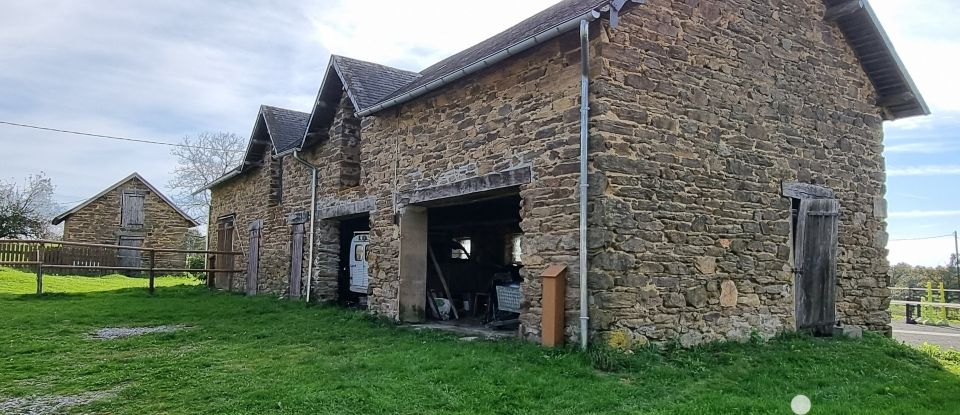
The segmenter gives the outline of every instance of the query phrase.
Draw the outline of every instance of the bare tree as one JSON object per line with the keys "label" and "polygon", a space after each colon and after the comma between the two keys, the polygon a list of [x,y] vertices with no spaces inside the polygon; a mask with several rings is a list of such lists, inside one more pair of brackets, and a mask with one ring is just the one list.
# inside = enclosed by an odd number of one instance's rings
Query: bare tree
{"label": "bare tree", "polygon": [[177,158],[177,166],[172,173],[174,178],[167,184],[176,192],[173,196],[175,201],[186,211],[200,222],[205,224],[210,204],[210,196],[208,192],[196,192],[239,165],[244,153],[246,140],[233,133],[223,132],[202,132],[196,135],[184,137],[180,147],[175,147],[170,153]]}
{"label": "bare tree", "polygon": [[22,183],[0,181],[0,238],[36,238],[43,239],[55,237],[56,232],[51,222],[60,207],[54,200],[54,187],[51,180],[43,173],[36,175],[30,175]]}

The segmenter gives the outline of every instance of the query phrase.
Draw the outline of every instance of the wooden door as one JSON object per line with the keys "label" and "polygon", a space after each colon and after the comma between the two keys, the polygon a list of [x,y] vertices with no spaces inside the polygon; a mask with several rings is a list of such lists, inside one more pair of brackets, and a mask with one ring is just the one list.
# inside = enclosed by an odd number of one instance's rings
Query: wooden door
{"label": "wooden door", "polygon": [[[224,252],[232,252],[234,249],[234,222],[233,218],[221,219],[218,225],[217,251]],[[215,279],[215,288],[232,290],[232,273],[228,272],[217,272]],[[231,270],[234,266],[234,259],[232,255],[222,254],[217,254],[216,259],[217,269]]]}
{"label": "wooden door", "polygon": [[257,295],[258,274],[260,239],[262,225],[262,221],[255,221],[250,224],[248,263],[247,266],[246,291],[246,295]]}
{"label": "wooden door", "polygon": [[838,245],[839,202],[834,199],[801,199],[797,219],[795,246],[796,273],[795,292],[797,329],[802,330],[809,330],[817,334],[829,334],[836,323],[836,289],[837,285],[836,268]]}
{"label": "wooden door", "polygon": [[301,286],[303,259],[304,237],[304,223],[292,224],[291,260],[289,283],[289,299],[294,300],[299,300],[301,293]]}
{"label": "wooden door", "polygon": [[121,205],[121,226],[125,228],[142,228],[144,224],[144,204],[145,194],[134,192],[124,192]]}
{"label": "wooden door", "polygon": [[[117,261],[120,267],[135,268],[142,268],[141,253],[143,251],[128,249],[122,249],[118,249]],[[129,237],[121,236],[119,238],[118,245],[122,247],[142,247],[144,239],[139,237]]]}

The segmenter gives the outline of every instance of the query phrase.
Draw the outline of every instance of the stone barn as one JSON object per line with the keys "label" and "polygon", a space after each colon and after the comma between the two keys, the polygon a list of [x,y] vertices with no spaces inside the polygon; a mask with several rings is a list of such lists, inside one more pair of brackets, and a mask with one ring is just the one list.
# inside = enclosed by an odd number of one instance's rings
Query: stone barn
{"label": "stone barn", "polygon": [[[234,265],[247,268],[247,277],[219,283],[224,288],[364,306],[371,312],[411,323],[436,318],[438,304],[451,305],[460,324],[490,322],[476,310],[492,302],[501,309],[508,303],[518,335],[540,341],[546,325],[557,324],[565,339],[582,341],[617,330],[640,342],[680,341],[683,345],[800,330],[828,333],[836,323],[889,331],[882,121],[927,114],[928,110],[866,1],[848,0],[657,0],[639,1],[565,0],[489,39],[417,73],[334,55],[310,113],[261,109],[244,165],[210,186],[213,196],[210,223],[224,225],[211,235],[212,246],[238,248],[249,254]],[[543,274],[561,275],[567,288],[555,313],[557,291],[544,292]]]}
{"label": "stone barn", "polygon": [[[105,190],[57,217],[53,221],[54,226],[63,223],[63,240],[71,242],[168,249],[185,249],[188,229],[199,226],[197,222],[137,173],[133,173]],[[181,253],[158,253],[156,267],[181,269],[186,267],[186,255]],[[146,266],[137,251],[119,250],[117,265],[132,267]]]}

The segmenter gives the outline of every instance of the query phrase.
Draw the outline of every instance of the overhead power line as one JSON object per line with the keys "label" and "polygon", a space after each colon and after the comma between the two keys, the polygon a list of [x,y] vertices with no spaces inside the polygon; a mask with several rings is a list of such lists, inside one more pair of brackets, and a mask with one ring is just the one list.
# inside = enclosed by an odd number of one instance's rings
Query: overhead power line
{"label": "overhead power line", "polygon": [[122,141],[165,146],[197,149],[204,150],[232,152],[240,153],[244,151],[236,150],[219,149],[208,147],[195,146],[157,141],[124,137],[99,134],[60,129],[4,121],[0,121],[0,124],[32,129],[85,136],[109,139]]}
{"label": "overhead power line", "polygon": [[897,241],[908,241],[923,240],[936,239],[950,237],[954,237],[953,233],[949,234],[936,236],[922,237],[913,238],[897,239],[893,239],[889,240],[892,242]]}

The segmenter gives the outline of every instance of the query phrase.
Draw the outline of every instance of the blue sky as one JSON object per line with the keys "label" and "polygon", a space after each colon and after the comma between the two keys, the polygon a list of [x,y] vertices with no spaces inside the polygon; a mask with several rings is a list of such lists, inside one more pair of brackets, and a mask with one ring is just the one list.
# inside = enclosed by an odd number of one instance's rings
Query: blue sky
{"label": "blue sky", "polygon": [[[200,131],[231,131],[246,137],[261,103],[309,112],[331,52],[416,71],[477,42],[550,5],[554,0],[459,2],[436,0],[403,0],[338,1],[334,0],[205,2],[192,0],[167,0],[160,2],[133,2],[125,0],[5,0],[0,21],[0,120],[169,142]],[[960,56],[960,2],[953,0],[923,0],[923,7],[906,0],[871,0],[873,6],[934,113],[931,117],[887,123],[889,230],[893,239],[947,234],[960,227],[960,198],[950,189],[960,175],[960,89],[953,75]],[[45,171],[58,187],[57,200],[64,203],[82,200],[136,170],[164,191],[174,162],[166,148],[20,129],[0,125],[0,140],[6,156],[0,168],[0,177],[8,179]],[[945,262],[953,248],[952,238],[921,241],[890,242],[891,260],[925,264]]]}

